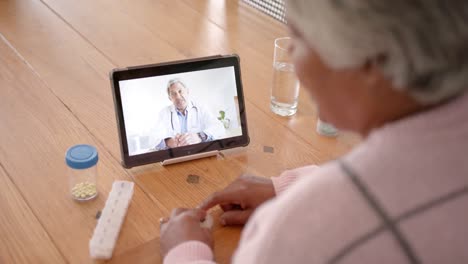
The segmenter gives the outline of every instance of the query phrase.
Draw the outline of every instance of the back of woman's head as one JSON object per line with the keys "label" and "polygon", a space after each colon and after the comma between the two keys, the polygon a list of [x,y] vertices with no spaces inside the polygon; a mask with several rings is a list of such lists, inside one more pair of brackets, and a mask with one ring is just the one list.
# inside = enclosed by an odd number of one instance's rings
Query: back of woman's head
{"label": "back of woman's head", "polygon": [[289,0],[287,4],[288,20],[302,33],[310,47],[315,50],[326,64],[335,69],[358,67],[370,61],[377,63],[387,78],[391,80],[396,89],[404,90],[422,104],[433,104],[461,94],[468,88],[468,0],[462,0],[357,0]]}

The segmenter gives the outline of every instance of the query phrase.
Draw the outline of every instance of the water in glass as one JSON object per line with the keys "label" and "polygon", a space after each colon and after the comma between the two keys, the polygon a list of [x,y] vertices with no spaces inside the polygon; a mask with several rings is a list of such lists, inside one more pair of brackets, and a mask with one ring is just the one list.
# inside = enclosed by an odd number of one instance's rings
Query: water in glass
{"label": "water in glass", "polygon": [[290,116],[295,114],[297,110],[299,90],[299,81],[298,81],[294,71],[294,65],[289,63],[281,62],[274,62],[274,68],[272,90],[270,107],[273,112],[279,115],[284,116]]}

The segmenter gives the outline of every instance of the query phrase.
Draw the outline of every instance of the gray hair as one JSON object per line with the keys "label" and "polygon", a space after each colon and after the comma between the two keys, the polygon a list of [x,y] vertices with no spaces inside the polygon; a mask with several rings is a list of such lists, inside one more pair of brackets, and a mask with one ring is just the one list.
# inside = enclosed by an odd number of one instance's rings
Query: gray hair
{"label": "gray hair", "polygon": [[[387,78],[391,80],[395,88],[407,92],[420,103],[427,104],[437,103],[463,93],[468,87],[468,0],[288,0],[287,5],[288,21],[292,22],[303,35],[310,46],[316,50],[326,64],[335,69],[356,67],[368,61],[375,61]],[[382,60],[373,60],[384,57]]]}
{"label": "gray hair", "polygon": [[169,93],[169,89],[172,85],[177,84],[177,83],[181,85],[185,88],[187,89],[187,88],[184,83],[183,83],[181,79],[177,78],[175,78],[170,80],[169,79],[167,86],[167,91],[168,95],[170,95]]}

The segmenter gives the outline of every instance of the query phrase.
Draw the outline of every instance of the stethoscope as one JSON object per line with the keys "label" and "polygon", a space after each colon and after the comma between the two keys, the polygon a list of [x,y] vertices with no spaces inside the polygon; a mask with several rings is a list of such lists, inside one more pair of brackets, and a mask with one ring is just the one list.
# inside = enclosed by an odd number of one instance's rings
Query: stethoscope
{"label": "stethoscope", "polygon": [[[173,111],[171,109],[171,126],[173,131],[175,131],[173,120],[173,115],[176,114],[177,116],[177,110]],[[197,112],[197,120],[198,118],[198,109],[197,107],[193,105],[192,108],[195,108]],[[188,116],[188,112],[187,110],[187,114]]]}

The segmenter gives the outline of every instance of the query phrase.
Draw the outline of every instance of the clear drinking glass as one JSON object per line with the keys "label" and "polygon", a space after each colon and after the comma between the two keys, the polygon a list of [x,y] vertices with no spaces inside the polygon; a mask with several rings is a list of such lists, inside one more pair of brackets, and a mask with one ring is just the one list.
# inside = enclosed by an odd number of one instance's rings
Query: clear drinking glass
{"label": "clear drinking glass", "polygon": [[284,37],[275,39],[274,57],[273,64],[273,77],[271,93],[270,108],[276,114],[283,116],[289,116],[294,115],[297,111],[299,91],[299,82],[295,74],[294,66],[291,59],[288,54],[288,47],[291,41],[290,37]]}

